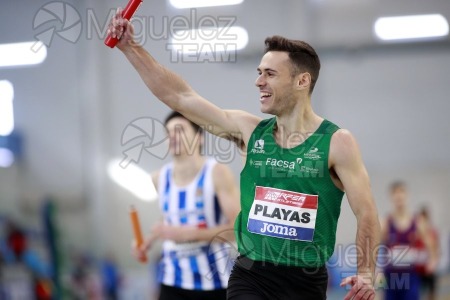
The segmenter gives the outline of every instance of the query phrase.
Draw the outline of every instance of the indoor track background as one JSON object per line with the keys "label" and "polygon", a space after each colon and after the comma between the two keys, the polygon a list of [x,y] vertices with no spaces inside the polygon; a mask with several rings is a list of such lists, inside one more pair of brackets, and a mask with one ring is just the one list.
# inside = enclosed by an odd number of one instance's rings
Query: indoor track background
{"label": "indoor track background", "polygon": [[[103,271],[111,260],[120,273],[119,290],[122,299],[147,299],[156,293],[155,262],[160,254],[156,246],[150,253],[151,263],[147,266],[135,262],[129,253],[132,234],[128,211],[132,203],[140,213],[142,227],[148,230],[159,217],[158,206],[149,187],[130,183],[128,178],[141,178],[169,161],[160,145],[164,142],[161,123],[169,111],[147,89],[136,72],[118,49],[111,49],[102,44],[113,8],[125,5],[124,1],[74,0],[60,1],[0,0],[0,44],[30,42],[28,48],[42,60],[38,64],[0,67],[0,103],[13,103],[12,122],[9,106],[0,106],[0,123],[3,131],[0,135],[0,231],[1,290],[14,299],[28,299],[36,282],[44,292],[59,286],[63,295],[81,292],[84,298],[101,299]],[[145,0],[139,9],[134,23],[138,40],[160,62],[182,76],[203,96],[220,107],[246,110],[259,116],[259,92],[254,84],[266,37],[277,34],[309,42],[318,52],[322,65],[320,77],[312,98],[314,111],[353,133],[358,141],[371,179],[373,193],[382,219],[386,217],[390,207],[388,187],[393,180],[401,179],[409,185],[411,210],[416,211],[426,204],[439,233],[442,256],[439,265],[441,299],[450,299],[449,254],[450,232],[450,157],[447,152],[450,147],[450,39],[448,33],[438,38],[384,41],[375,34],[374,25],[379,17],[431,14],[440,14],[446,21],[450,20],[450,2],[446,0],[363,1],[359,0],[246,0],[239,5],[180,9],[172,6],[168,0]],[[229,42],[228,52],[219,55],[211,44],[202,49],[209,55],[180,55],[180,50],[200,50],[196,42],[171,39],[178,21],[195,28],[201,24],[223,26],[239,26],[247,31],[247,40],[242,32]],[[345,198],[338,227],[336,248],[337,262],[330,269],[329,299],[340,299],[345,292],[337,286],[343,275],[353,271],[344,258],[355,237],[357,223]],[[231,166],[238,181],[243,161],[234,146],[207,135],[205,153]],[[24,259],[19,263],[7,249],[7,237],[12,223],[22,232],[27,244]],[[0,62],[13,62],[14,52],[0,58]],[[56,269],[59,275],[56,283],[49,278]],[[78,283],[79,278],[87,279],[88,284]]]}

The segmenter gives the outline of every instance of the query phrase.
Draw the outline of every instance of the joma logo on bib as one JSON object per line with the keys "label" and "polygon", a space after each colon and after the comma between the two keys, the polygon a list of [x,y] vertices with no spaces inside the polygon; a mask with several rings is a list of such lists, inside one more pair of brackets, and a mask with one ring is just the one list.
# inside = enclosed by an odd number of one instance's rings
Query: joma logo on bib
{"label": "joma logo on bib", "polygon": [[305,194],[266,187],[257,186],[255,190],[255,197],[249,214],[247,227],[248,231],[253,233],[275,237],[306,241],[312,241],[314,232],[318,203],[318,196]]}
{"label": "joma logo on bib", "polygon": [[263,228],[259,231],[262,233],[273,233],[286,236],[290,236],[294,237],[297,236],[297,233],[295,229],[291,227],[286,226],[276,225],[268,223],[264,223]]}

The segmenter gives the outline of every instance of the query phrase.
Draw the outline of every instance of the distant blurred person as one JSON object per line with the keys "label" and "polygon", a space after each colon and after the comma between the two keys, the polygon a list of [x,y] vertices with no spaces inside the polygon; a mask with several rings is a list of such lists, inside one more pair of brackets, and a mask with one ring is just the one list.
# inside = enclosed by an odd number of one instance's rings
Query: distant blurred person
{"label": "distant blurred person", "polygon": [[110,252],[101,263],[101,271],[103,287],[103,293],[106,300],[117,300],[118,298],[120,283],[121,281],[119,269],[113,255]]}
{"label": "distant blurred person", "polygon": [[[427,250],[432,254],[429,238],[426,233],[423,220],[414,215],[411,211],[408,202],[407,186],[404,182],[396,181],[390,185],[390,197],[394,208],[382,225],[382,241],[389,250],[389,262],[385,268],[384,272],[386,279],[387,286],[385,290],[385,300],[419,300],[420,294],[420,277],[417,271],[417,265],[421,264],[423,259],[421,253],[423,250],[418,247],[420,240],[422,240]],[[436,259],[433,253],[427,263],[426,268],[428,272],[433,272],[436,267]]]}
{"label": "distant blurred person", "polygon": [[202,128],[188,120],[178,112],[173,112],[165,119],[165,125],[169,135],[170,145],[170,151],[173,161],[162,168],[152,176],[153,182],[158,191],[160,204],[163,215],[163,222],[155,226],[143,246],[139,249],[134,248],[134,253],[137,258],[141,257],[152,245],[158,239],[163,240],[163,250],[159,270],[158,279],[161,284],[159,299],[163,300],[190,299],[194,300],[211,299],[215,300],[226,299],[226,290],[231,269],[229,253],[229,248],[224,242],[229,239],[233,239],[233,225],[239,210],[239,193],[231,171],[227,166],[201,155],[201,146],[203,141]]}
{"label": "distant blurred person", "polygon": [[88,298],[87,284],[86,283],[88,279],[88,264],[87,260],[82,253],[78,252],[71,253],[71,260],[73,264],[70,274],[70,278],[68,291],[71,299],[77,300],[86,299]]}
{"label": "distant blurred person", "polygon": [[[425,205],[420,211],[418,217],[422,219],[423,224],[425,233],[429,237],[429,241],[431,246],[431,251],[434,251],[432,256],[428,251],[425,251],[424,261],[416,267],[419,274],[421,283],[421,290],[422,294],[426,299],[431,300],[436,299],[436,291],[437,277],[436,270],[428,270],[427,265],[428,261],[433,255],[438,262],[440,255],[440,250],[439,235],[437,230],[432,223],[429,211]],[[417,246],[420,249],[426,250],[427,248],[425,241],[419,239]]]}
{"label": "distant blurred person", "polygon": [[17,224],[13,221],[9,221],[7,225],[6,234],[7,245],[14,255],[16,260],[21,261],[23,260],[23,256],[28,247],[27,242],[27,238],[22,228]]}

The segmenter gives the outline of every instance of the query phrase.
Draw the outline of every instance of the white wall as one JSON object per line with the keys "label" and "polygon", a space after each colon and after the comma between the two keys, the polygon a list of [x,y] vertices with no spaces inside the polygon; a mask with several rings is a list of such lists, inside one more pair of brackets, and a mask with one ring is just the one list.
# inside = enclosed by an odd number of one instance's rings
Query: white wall
{"label": "white wall", "polygon": [[[350,129],[358,139],[372,182],[374,194],[377,201],[381,217],[385,217],[390,207],[387,191],[390,182],[397,179],[405,180],[409,184],[411,191],[411,203],[415,209],[426,203],[430,206],[433,219],[443,233],[448,234],[450,227],[446,214],[449,208],[448,202],[450,175],[449,169],[450,161],[447,150],[450,145],[450,121],[447,116],[450,109],[447,79],[450,75],[450,57],[447,46],[441,49],[432,47],[426,48],[404,47],[398,50],[386,48],[381,51],[369,51],[327,54],[323,58],[322,82],[318,86],[321,91],[319,99],[325,115],[343,127]],[[346,235],[354,226],[354,222],[342,225],[342,220],[351,220],[348,206],[343,212],[341,223],[340,239],[348,241],[352,235]]]}

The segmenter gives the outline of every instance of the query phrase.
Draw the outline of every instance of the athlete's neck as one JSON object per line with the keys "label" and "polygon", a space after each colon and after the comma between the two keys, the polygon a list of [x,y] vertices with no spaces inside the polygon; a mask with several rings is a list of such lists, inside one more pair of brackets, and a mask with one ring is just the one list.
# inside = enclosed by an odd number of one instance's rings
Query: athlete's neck
{"label": "athlete's neck", "polygon": [[402,220],[413,218],[412,217],[412,215],[409,209],[405,208],[403,209],[398,209],[394,210],[393,214],[391,215],[395,218],[393,219]]}
{"label": "athlete's neck", "polygon": [[188,183],[193,180],[203,166],[205,161],[204,157],[198,153],[195,154],[179,156],[175,156],[173,159],[173,178],[176,182],[176,183],[180,185],[184,185]]}
{"label": "athlete's neck", "polygon": [[287,148],[291,148],[300,144],[316,131],[324,119],[314,113],[309,101],[305,99],[305,101],[298,101],[298,104],[292,109],[276,116],[277,122],[276,126],[274,129],[274,135],[277,142],[280,145]]}
{"label": "athlete's neck", "polygon": [[397,229],[402,231],[407,230],[411,226],[414,221],[414,217],[407,208],[399,210],[399,209],[394,210],[392,214],[394,225]]}

